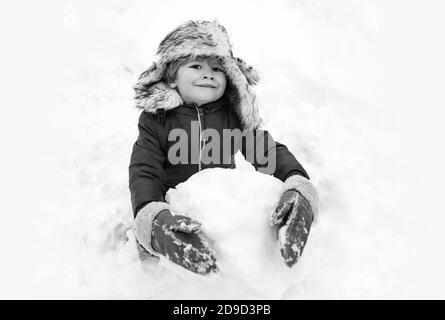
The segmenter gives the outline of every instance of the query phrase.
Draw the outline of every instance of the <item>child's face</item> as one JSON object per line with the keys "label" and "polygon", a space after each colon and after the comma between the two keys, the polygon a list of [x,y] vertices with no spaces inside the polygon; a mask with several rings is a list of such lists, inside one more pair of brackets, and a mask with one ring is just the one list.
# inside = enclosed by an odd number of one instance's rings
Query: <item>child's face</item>
{"label": "child's face", "polygon": [[175,80],[172,85],[177,88],[182,98],[185,103],[194,103],[200,105],[217,100],[223,95],[226,87],[226,77],[221,66],[221,62],[217,59],[200,59],[196,60],[191,60],[180,67],[178,69]]}

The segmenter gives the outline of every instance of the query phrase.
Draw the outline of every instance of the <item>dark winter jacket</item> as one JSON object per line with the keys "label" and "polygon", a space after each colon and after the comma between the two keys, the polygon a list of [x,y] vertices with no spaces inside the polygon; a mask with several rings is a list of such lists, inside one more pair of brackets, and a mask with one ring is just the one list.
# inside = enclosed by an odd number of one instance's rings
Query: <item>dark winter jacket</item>
{"label": "dark winter jacket", "polygon": [[[217,167],[224,168],[235,168],[234,155],[240,149],[244,156],[246,156],[246,143],[241,144],[240,148],[236,148],[235,142],[230,152],[231,159],[223,159],[224,154],[221,142],[220,162],[207,164],[192,164],[190,152],[187,164],[171,164],[167,156],[168,151],[177,141],[168,141],[169,132],[173,129],[180,128],[185,130],[189,139],[189,146],[191,151],[191,123],[200,117],[201,130],[212,128],[217,130],[222,138],[224,129],[243,129],[239,119],[227,99],[224,97],[217,101],[200,106],[184,104],[177,108],[167,111],[158,109],[156,113],[142,112],[139,118],[139,135],[133,149],[129,170],[129,177],[132,205],[135,216],[139,209],[147,203],[153,201],[164,201],[165,194],[169,188],[173,188],[178,184],[185,181],[192,175],[200,170]],[[290,175],[300,175],[308,178],[306,171],[290,152],[285,145],[275,141],[275,145],[276,157],[276,169],[272,174],[284,182]],[[255,148],[257,144],[264,144],[263,150],[271,151],[267,140],[268,131],[263,131],[264,135],[258,135],[259,129],[253,129]],[[264,159],[259,159],[255,157],[251,163],[257,169],[264,165]],[[269,153],[265,152],[265,157]]]}

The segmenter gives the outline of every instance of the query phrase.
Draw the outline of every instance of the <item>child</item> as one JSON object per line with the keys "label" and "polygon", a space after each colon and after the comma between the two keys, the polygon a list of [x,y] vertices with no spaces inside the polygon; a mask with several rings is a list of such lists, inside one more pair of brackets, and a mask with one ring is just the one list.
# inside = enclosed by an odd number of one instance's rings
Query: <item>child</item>
{"label": "child", "polygon": [[[139,119],[139,135],[134,145],[129,168],[129,183],[133,211],[135,216],[134,230],[138,243],[148,252],[156,256],[162,255],[179,265],[199,274],[207,274],[217,270],[216,254],[200,232],[200,223],[188,217],[176,215],[170,211],[164,197],[168,189],[186,180],[195,173],[206,168],[235,168],[234,156],[239,149],[250,163],[260,172],[267,165],[270,173],[283,182],[283,193],[278,205],[270,219],[271,225],[279,229],[280,249],[285,263],[290,267],[294,265],[303,251],[317,208],[317,194],[305,170],[284,145],[273,140],[269,132],[259,129],[261,122],[252,85],[256,84],[259,79],[255,70],[241,59],[233,57],[231,44],[225,28],[215,21],[190,21],[181,25],[165,37],[158,48],[156,62],[142,74],[135,86],[137,107],[143,109]],[[225,130],[243,130],[243,137],[251,136],[253,145],[230,138],[230,150],[218,147],[214,140],[225,135]],[[211,160],[206,162],[203,156],[209,144],[213,144]],[[178,162],[177,143],[171,136],[179,137],[182,142]],[[206,130],[213,133],[210,142],[204,134]],[[258,149],[266,150],[262,157],[257,154]],[[263,156],[268,158],[266,164]],[[274,164],[270,170],[270,163]]]}

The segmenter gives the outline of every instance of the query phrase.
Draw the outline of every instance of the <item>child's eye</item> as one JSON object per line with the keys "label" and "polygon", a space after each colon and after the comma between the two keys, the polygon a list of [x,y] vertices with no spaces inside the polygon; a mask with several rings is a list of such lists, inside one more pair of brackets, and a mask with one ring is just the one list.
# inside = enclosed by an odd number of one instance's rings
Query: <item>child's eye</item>
{"label": "child's eye", "polygon": [[201,65],[197,64],[193,64],[195,65],[191,65],[190,68],[199,69],[197,70],[201,69]]}
{"label": "child's eye", "polygon": [[223,72],[222,68],[220,67],[215,67],[214,66],[213,71],[218,72]]}

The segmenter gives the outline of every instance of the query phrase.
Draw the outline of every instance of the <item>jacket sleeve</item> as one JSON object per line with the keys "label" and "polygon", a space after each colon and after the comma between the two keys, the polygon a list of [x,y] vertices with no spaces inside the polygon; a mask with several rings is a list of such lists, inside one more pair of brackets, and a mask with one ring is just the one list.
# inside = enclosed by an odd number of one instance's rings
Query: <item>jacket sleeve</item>
{"label": "jacket sleeve", "polygon": [[165,202],[165,192],[162,181],[164,163],[166,158],[165,153],[162,149],[160,141],[156,129],[158,123],[154,117],[143,110],[140,116],[138,126],[139,134],[132,151],[129,168],[129,185],[133,212],[135,217],[140,209],[150,202],[156,201],[159,202]]}
{"label": "jacket sleeve", "polygon": [[264,130],[256,129],[249,132],[249,135],[243,137],[241,151],[245,158],[254,166],[256,170],[268,174],[270,174],[284,182],[288,178],[293,175],[299,175],[309,179],[309,176],[303,167],[285,145],[274,140],[270,133]]}
{"label": "jacket sleeve", "polygon": [[267,131],[257,129],[252,132],[253,138],[249,144],[249,139],[243,138],[241,150],[245,158],[254,166],[256,170],[268,174],[272,174],[277,178],[284,182],[282,192],[292,189],[298,191],[302,196],[308,200],[313,211],[314,217],[318,217],[318,204],[319,200],[317,192],[313,184],[312,184],[306,171],[284,144],[275,141]]}

